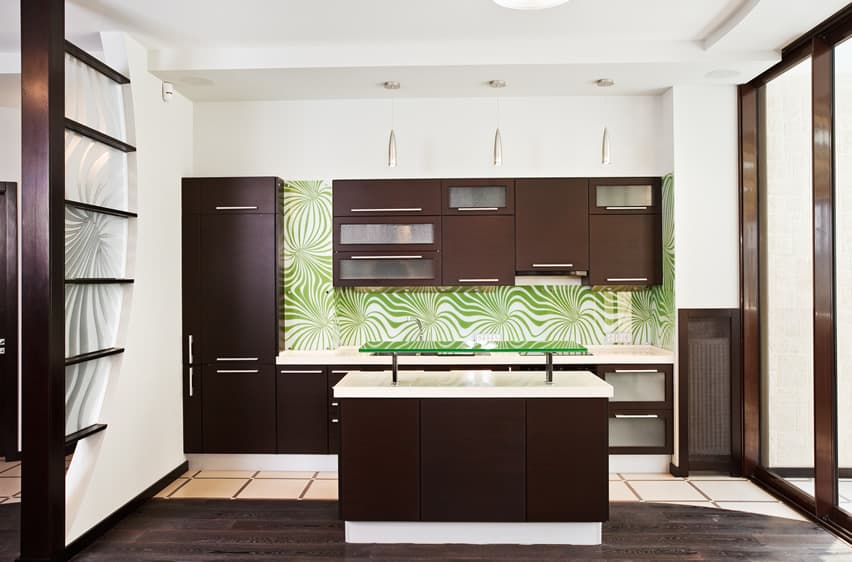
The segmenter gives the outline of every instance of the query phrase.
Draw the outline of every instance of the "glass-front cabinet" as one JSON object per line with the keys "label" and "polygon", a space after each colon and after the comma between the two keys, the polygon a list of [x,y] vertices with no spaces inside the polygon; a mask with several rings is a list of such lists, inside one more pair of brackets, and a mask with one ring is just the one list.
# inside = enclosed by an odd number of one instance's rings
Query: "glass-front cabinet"
{"label": "glass-front cabinet", "polygon": [[335,286],[388,286],[441,285],[441,261],[438,252],[353,252],[337,252],[335,256],[333,268]]}
{"label": "glass-front cabinet", "polygon": [[661,205],[661,178],[594,178],[590,180],[589,201],[589,212],[593,214],[636,214],[659,213]]}
{"label": "glass-front cabinet", "polygon": [[340,251],[408,250],[441,251],[441,216],[432,217],[396,217],[334,218],[334,234],[335,250]]}
{"label": "glass-front cabinet", "polygon": [[502,179],[460,179],[458,180],[442,180],[442,189],[443,211],[445,215],[463,214],[506,214],[510,215],[514,213],[514,180]]}

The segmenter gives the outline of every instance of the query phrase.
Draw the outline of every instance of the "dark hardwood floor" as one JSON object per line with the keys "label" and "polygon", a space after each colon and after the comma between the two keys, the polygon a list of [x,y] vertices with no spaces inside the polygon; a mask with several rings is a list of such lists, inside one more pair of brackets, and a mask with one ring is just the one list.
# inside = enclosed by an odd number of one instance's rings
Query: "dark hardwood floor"
{"label": "dark hardwood floor", "polygon": [[[348,545],[343,542],[343,524],[337,517],[337,502],[222,500],[151,500],[76,557],[74,561],[203,561],[284,560],[369,560],[373,561],[432,560],[755,560],[852,560],[852,548],[813,524],[753,514],[686,506],[640,503],[612,504],[611,519],[604,528],[604,545],[599,547],[430,545]],[[0,561],[12,560],[17,552],[19,505],[0,506]]]}

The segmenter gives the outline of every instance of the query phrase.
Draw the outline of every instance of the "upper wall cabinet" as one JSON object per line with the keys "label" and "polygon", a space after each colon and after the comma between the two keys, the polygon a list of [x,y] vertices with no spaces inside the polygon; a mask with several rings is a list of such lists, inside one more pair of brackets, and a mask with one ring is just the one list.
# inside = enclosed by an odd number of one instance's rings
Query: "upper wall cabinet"
{"label": "upper wall cabinet", "polygon": [[624,216],[610,215],[591,215],[589,224],[590,256],[589,283],[596,286],[647,286],[662,283],[662,255],[661,214],[633,214]]}
{"label": "upper wall cabinet", "polygon": [[514,283],[514,221],[512,216],[448,216],[443,218],[443,237],[445,249],[443,255],[443,285],[510,285]]}
{"label": "upper wall cabinet", "polygon": [[337,180],[333,182],[333,213],[334,217],[395,215],[399,216],[420,215],[441,215],[441,191],[440,180],[417,180]]}
{"label": "upper wall cabinet", "polygon": [[201,178],[192,180],[201,184],[199,201],[201,214],[230,214],[239,213],[262,214],[276,214],[276,189],[275,180],[268,177],[257,177],[255,178]]}
{"label": "upper wall cabinet", "polygon": [[515,181],[507,179],[461,179],[457,180],[442,180],[443,214],[448,215],[464,215],[487,214],[513,215],[515,202],[514,189]]}
{"label": "upper wall cabinet", "polygon": [[383,217],[335,217],[333,222],[334,228],[334,251],[360,251],[393,250],[441,251],[441,216],[385,216]]}
{"label": "upper wall cabinet", "polygon": [[589,239],[588,216],[586,204],[588,197],[588,180],[584,178],[538,178],[538,179],[516,179],[515,208],[516,232],[516,272],[527,273],[585,271],[589,270]]}
{"label": "upper wall cabinet", "polygon": [[661,178],[594,178],[589,181],[589,212],[593,214],[636,214],[659,213],[661,206]]}

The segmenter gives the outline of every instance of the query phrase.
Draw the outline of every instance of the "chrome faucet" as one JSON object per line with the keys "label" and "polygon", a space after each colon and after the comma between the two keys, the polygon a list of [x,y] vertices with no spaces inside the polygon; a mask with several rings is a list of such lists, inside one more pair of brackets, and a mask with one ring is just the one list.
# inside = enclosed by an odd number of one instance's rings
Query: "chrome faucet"
{"label": "chrome faucet", "polygon": [[409,316],[408,319],[413,321],[417,324],[418,334],[417,341],[423,341],[424,336],[424,332],[422,320],[418,317],[414,316]]}

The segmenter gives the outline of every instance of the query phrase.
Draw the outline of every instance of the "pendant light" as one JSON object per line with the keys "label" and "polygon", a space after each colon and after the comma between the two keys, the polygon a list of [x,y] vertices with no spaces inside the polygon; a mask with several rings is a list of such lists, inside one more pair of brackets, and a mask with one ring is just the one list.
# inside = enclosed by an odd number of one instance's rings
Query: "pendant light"
{"label": "pendant light", "polygon": [[[391,99],[391,127],[388,141],[387,158],[387,166],[394,169],[397,165],[397,148],[395,132],[395,100]],[[383,87],[388,90],[398,90],[400,87],[400,83],[395,81],[387,81],[383,83]]]}
{"label": "pendant light", "polygon": [[[494,138],[493,147],[493,152],[492,165],[495,167],[501,167],[503,162],[502,138],[500,128],[500,98],[498,97],[496,101],[496,109],[497,125]],[[503,80],[492,80],[488,83],[490,87],[497,89],[504,88],[507,83]]]}
{"label": "pendant light", "polygon": [[601,165],[609,165],[611,162],[611,157],[610,142],[609,135],[607,127],[604,127],[603,131],[602,140],[602,152]]}

